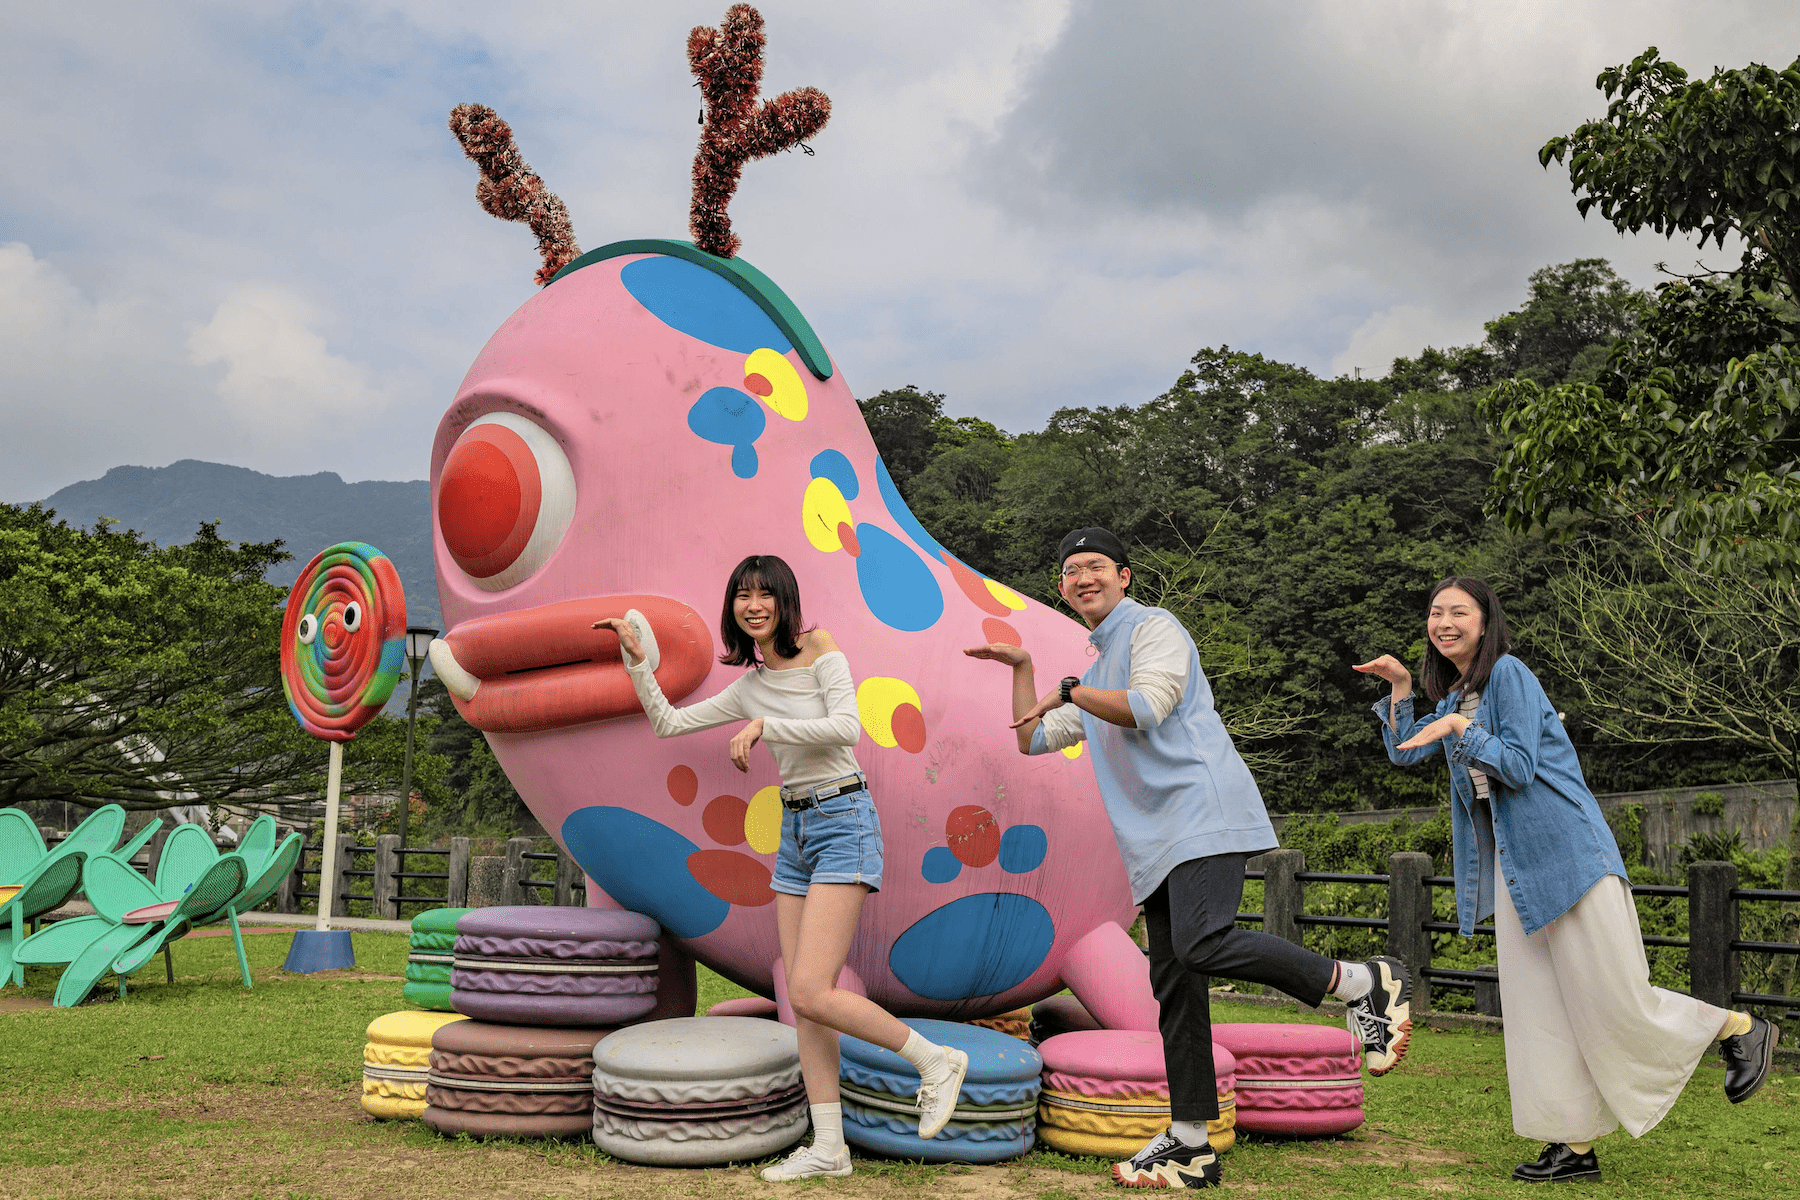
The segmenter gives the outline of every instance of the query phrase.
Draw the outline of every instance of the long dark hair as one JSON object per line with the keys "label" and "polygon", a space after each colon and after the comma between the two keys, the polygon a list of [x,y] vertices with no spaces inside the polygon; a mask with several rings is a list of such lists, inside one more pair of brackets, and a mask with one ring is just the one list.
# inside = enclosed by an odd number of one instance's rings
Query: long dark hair
{"label": "long dark hair", "polygon": [[720,656],[720,663],[733,666],[755,666],[762,662],[756,641],[738,625],[734,612],[734,597],[741,591],[756,588],[769,593],[775,600],[777,608],[774,638],[775,650],[781,658],[792,658],[800,653],[798,641],[803,625],[800,596],[795,574],[783,559],[770,555],[752,555],[742,560],[733,571],[725,589],[720,629],[726,653]]}
{"label": "long dark hair", "polygon": [[1466,676],[1461,673],[1454,663],[1439,651],[1427,633],[1425,654],[1420,670],[1427,696],[1435,703],[1442,701],[1453,688],[1460,688],[1464,693],[1481,691],[1485,686],[1495,661],[1511,651],[1510,637],[1502,607],[1496,594],[1484,581],[1470,577],[1455,576],[1439,581],[1428,597],[1427,611],[1440,593],[1450,588],[1462,590],[1476,602],[1483,614],[1484,632]]}

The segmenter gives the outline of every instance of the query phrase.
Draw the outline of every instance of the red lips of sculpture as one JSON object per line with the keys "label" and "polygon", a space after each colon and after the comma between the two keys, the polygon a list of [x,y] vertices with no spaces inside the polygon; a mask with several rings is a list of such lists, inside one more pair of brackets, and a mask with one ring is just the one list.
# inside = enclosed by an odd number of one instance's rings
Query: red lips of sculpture
{"label": "red lips of sculpture", "polygon": [[622,662],[618,640],[610,631],[590,628],[601,617],[622,617],[634,607],[649,621],[658,643],[660,663],[654,674],[668,699],[675,703],[693,691],[711,670],[715,650],[706,623],[689,606],[664,596],[628,595],[584,599],[471,619],[444,637],[458,664],[481,681],[472,700],[453,698],[458,710],[470,724],[485,732],[524,732],[546,730],[634,714],[643,711]]}

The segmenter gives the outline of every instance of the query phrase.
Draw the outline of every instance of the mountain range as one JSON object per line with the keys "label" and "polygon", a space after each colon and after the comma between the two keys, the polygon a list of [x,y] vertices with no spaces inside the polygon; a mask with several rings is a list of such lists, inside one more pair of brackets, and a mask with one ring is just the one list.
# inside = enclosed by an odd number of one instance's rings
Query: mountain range
{"label": "mountain range", "polygon": [[408,624],[442,627],[432,559],[428,480],[346,482],[333,472],[279,478],[242,467],[182,459],[165,467],[118,466],[98,479],[73,483],[41,501],[72,526],[90,527],[104,516],[164,546],[191,541],[203,521],[217,521],[219,536],[235,542],[264,542],[280,538],[293,558],[270,569],[265,577],[273,584],[289,587],[312,556],[336,542],[355,540],[373,544],[394,563],[406,592]]}

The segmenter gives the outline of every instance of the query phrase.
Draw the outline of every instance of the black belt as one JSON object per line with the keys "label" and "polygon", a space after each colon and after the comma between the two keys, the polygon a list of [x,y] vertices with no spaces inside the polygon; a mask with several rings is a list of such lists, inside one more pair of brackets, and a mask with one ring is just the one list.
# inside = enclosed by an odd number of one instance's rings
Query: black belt
{"label": "black belt", "polygon": [[780,788],[780,800],[785,809],[799,811],[814,807],[821,801],[846,793],[865,789],[867,785],[865,775],[858,773],[808,788]]}

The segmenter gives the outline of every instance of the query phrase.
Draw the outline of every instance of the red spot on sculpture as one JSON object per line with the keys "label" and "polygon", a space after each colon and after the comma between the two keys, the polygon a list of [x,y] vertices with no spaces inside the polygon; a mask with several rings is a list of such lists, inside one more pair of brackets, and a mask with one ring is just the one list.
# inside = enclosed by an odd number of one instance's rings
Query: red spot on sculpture
{"label": "red spot on sculpture", "polygon": [[1001,643],[1022,647],[1022,638],[1015,628],[1005,621],[993,618],[987,618],[982,621],[982,630],[988,644]]}
{"label": "red spot on sculpture", "polygon": [[746,801],[735,796],[721,795],[709,802],[702,815],[703,828],[710,838],[721,845],[730,846],[742,844],[746,839],[744,820],[748,805]]}
{"label": "red spot on sculpture", "polygon": [[753,907],[765,905],[773,901],[775,894],[770,886],[772,872],[759,861],[732,850],[707,849],[692,853],[685,862],[694,879],[713,895],[731,904]]}
{"label": "red spot on sculpture", "polygon": [[997,858],[1002,834],[993,815],[980,806],[969,805],[955,808],[946,819],[945,831],[948,846],[959,861],[970,867],[982,867],[990,864]]}
{"label": "red spot on sculpture", "polygon": [[667,788],[671,797],[678,805],[685,806],[691,805],[697,796],[698,782],[696,774],[690,766],[678,765],[670,770],[667,777]]}
{"label": "red spot on sculpture", "polygon": [[899,747],[911,753],[919,753],[924,747],[926,739],[926,729],[923,716],[918,708],[909,703],[902,703],[896,707],[890,722],[892,732]]}
{"label": "red spot on sculpture", "polygon": [[760,397],[767,397],[773,394],[774,388],[768,379],[759,373],[751,373],[745,376],[745,389],[750,392]]}
{"label": "red spot on sculpture", "polygon": [[851,526],[847,523],[840,522],[837,528],[838,537],[846,552],[853,558],[860,557],[860,544]]}

